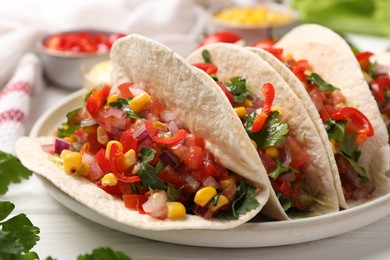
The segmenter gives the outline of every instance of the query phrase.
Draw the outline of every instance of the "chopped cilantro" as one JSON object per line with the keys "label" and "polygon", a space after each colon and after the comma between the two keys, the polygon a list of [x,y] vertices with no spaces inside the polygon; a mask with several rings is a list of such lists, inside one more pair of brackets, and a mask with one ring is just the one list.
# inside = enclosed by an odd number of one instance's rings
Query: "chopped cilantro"
{"label": "chopped cilantro", "polygon": [[128,101],[122,98],[118,98],[117,101],[113,102],[111,102],[108,104],[112,107],[118,108],[125,112],[127,116],[127,117],[137,119],[135,118],[139,118],[139,117],[131,108]]}
{"label": "chopped cilantro", "polygon": [[[8,190],[8,186],[12,183],[20,183],[24,179],[28,179],[32,174],[32,172],[23,166],[18,158],[10,154],[5,153],[0,150],[0,195],[5,194]],[[1,210],[0,213],[1,215]]]}
{"label": "chopped cilantro", "polygon": [[293,171],[295,171],[292,167],[288,166],[289,167],[285,167],[280,163],[280,159],[278,158],[276,158],[275,163],[276,163],[275,168],[272,172],[268,173],[268,176],[275,180],[282,174],[285,173]]}
{"label": "chopped cilantro", "polygon": [[30,251],[36,244],[36,242],[40,239],[38,235],[40,231],[38,227],[34,226],[28,218],[22,213],[15,216],[6,220],[5,220],[11,213],[15,208],[14,204],[8,201],[0,201],[0,224],[1,228],[0,233],[0,259],[39,259],[36,253]]}
{"label": "chopped cilantro", "polygon": [[180,196],[182,192],[182,188],[177,189],[174,185],[170,184],[168,184],[167,195],[168,201],[177,201],[177,200]]}
{"label": "chopped cilantro", "polygon": [[224,86],[232,93],[234,101],[238,103],[243,102],[245,101],[250,94],[247,88],[246,84],[246,80],[242,77],[234,77],[232,78],[231,78],[229,83],[225,83]]}
{"label": "chopped cilantro", "polygon": [[324,125],[327,133],[330,140],[334,140],[338,143],[340,143],[343,141],[346,127],[346,121],[338,121],[331,119],[330,119],[326,121]]}
{"label": "chopped cilantro", "polygon": [[288,125],[283,122],[280,115],[278,111],[271,111],[261,131],[254,133],[250,132],[251,128],[256,117],[255,111],[248,115],[245,124],[246,129],[250,138],[256,142],[259,148],[265,148],[271,146],[278,146],[283,144],[286,140],[285,136],[288,132]]}
{"label": "chopped cilantro", "polygon": [[70,136],[70,135],[74,134],[74,132],[80,128],[80,123],[77,117],[78,114],[81,109],[82,108],[78,108],[76,109],[71,111],[66,114],[67,121],[61,125],[63,126],[59,128],[58,127],[58,131],[57,136],[61,138],[64,137]]}
{"label": "chopped cilantro", "polygon": [[159,167],[154,168],[153,166],[148,163],[149,162],[153,159],[156,151],[149,147],[143,146],[140,149],[140,150],[138,158],[141,163],[140,168],[137,174],[140,177],[142,186],[147,187],[153,190],[166,190],[167,188],[167,184],[157,177],[157,176],[159,172],[156,168],[161,168]]}
{"label": "chopped cilantro", "polygon": [[205,63],[212,63],[211,58],[211,56],[208,50],[206,49],[202,51],[202,56],[204,60]]}
{"label": "chopped cilantro", "polygon": [[79,255],[77,259],[78,260],[98,260],[102,259],[123,260],[131,260],[131,258],[119,251],[113,251],[111,248],[107,247],[99,247],[101,248],[97,248],[92,251],[92,254]]}
{"label": "chopped cilantro", "polygon": [[328,83],[324,80],[317,74],[315,73],[313,73],[307,77],[307,81],[311,84],[315,84],[319,86],[319,90],[322,91],[333,91],[337,89],[332,85]]}

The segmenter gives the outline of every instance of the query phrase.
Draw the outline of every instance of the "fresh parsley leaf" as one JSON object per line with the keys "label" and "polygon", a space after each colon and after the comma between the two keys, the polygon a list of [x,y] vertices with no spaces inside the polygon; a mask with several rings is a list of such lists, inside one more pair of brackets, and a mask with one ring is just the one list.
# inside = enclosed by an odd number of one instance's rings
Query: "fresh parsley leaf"
{"label": "fresh parsley leaf", "polygon": [[0,150],[0,195],[5,194],[8,190],[8,186],[12,183],[20,183],[23,179],[27,179],[33,174],[30,170],[24,167],[18,158],[10,154],[5,153]]}
{"label": "fresh parsley leaf", "polygon": [[256,189],[250,185],[241,180],[240,185],[237,186],[236,196],[235,199],[232,204],[233,213],[234,217],[238,218],[241,215],[243,215],[252,210],[257,208],[259,206],[259,202],[257,201],[255,197]]}
{"label": "fresh parsley leaf", "polygon": [[102,260],[106,259],[115,260],[131,260],[131,258],[119,251],[113,251],[111,248],[107,247],[99,247],[101,248],[97,248],[92,251],[92,254],[87,254],[78,256],[77,260]]}
{"label": "fresh parsley leaf", "polygon": [[25,214],[19,214],[5,221],[2,220],[9,216],[15,207],[11,202],[5,201],[0,201],[0,205],[2,221],[0,224],[1,228],[0,233],[0,259],[39,259],[35,253],[30,251],[36,244],[36,242],[40,239],[38,235],[40,231],[38,227],[34,226]]}
{"label": "fresh parsley leaf", "polygon": [[232,78],[231,78],[229,83],[225,83],[224,86],[232,93],[234,101],[238,103],[243,102],[245,101],[250,94],[247,88],[246,84],[246,80],[242,77],[234,77]]}
{"label": "fresh parsley leaf", "polygon": [[281,175],[281,174],[293,171],[295,170],[289,166],[288,167],[284,167],[280,162],[280,160],[278,157],[275,161],[276,165],[275,164],[275,168],[272,172],[268,173],[268,176],[275,180]]}
{"label": "fresh parsley leaf", "polygon": [[152,165],[148,164],[154,157],[156,151],[149,147],[143,146],[140,149],[140,150],[138,158],[141,163],[140,168],[137,174],[140,177],[142,186],[147,187],[153,190],[165,190],[167,189],[167,185],[160,179],[157,176],[159,172],[158,169],[161,168],[157,165],[155,169]]}
{"label": "fresh parsley leaf", "polygon": [[319,86],[319,90],[322,91],[333,91],[337,89],[332,85],[328,83],[324,80],[317,74],[315,73],[313,73],[307,77],[307,81],[311,84],[315,84]]}
{"label": "fresh parsley leaf", "polygon": [[338,121],[331,119],[330,119],[325,122],[324,126],[328,135],[328,137],[330,140],[334,140],[338,143],[340,143],[343,141],[346,127],[347,122],[345,121]]}
{"label": "fresh parsley leaf", "polygon": [[245,124],[248,134],[252,140],[256,142],[259,148],[265,148],[271,146],[278,146],[283,144],[286,140],[285,136],[288,132],[288,125],[283,122],[280,115],[278,111],[271,111],[267,118],[267,119],[261,131],[253,133],[249,131],[252,129],[253,122],[257,116],[255,112],[250,113],[246,120]]}
{"label": "fresh parsley leaf", "polygon": [[80,122],[78,118],[78,114],[81,109],[82,108],[78,108],[76,109],[71,111],[66,114],[67,121],[61,125],[63,126],[59,128],[57,134],[59,138],[70,136],[70,135],[74,134],[74,132],[80,128]]}
{"label": "fresh parsley leaf", "polygon": [[202,51],[202,56],[204,60],[205,63],[212,63],[211,58],[211,56],[208,50],[206,49]]}
{"label": "fresh parsley leaf", "polygon": [[108,104],[112,107],[118,108],[125,112],[127,116],[127,117],[137,119],[135,118],[139,118],[139,117],[131,108],[128,101],[122,98],[118,98],[117,101],[113,102],[111,102]]}

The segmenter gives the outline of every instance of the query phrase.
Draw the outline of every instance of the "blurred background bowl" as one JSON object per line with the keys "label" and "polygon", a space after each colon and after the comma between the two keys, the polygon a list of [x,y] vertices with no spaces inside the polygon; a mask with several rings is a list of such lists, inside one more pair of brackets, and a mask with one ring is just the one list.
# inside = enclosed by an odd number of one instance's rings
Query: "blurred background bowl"
{"label": "blurred background bowl", "polygon": [[214,5],[207,9],[208,19],[207,33],[210,34],[220,31],[230,31],[238,34],[245,40],[247,45],[250,45],[256,41],[266,38],[279,38],[296,26],[299,18],[298,12],[287,5],[274,3],[254,4],[243,4],[226,3],[222,4]]}
{"label": "blurred background bowl", "polygon": [[77,30],[54,33],[44,36],[37,44],[37,51],[43,63],[45,78],[51,83],[57,86],[74,89],[83,87],[84,74],[87,73],[86,67],[91,67],[95,64],[109,59],[109,53],[112,43],[117,39],[125,35],[121,33],[95,30],[85,29],[87,30]]}

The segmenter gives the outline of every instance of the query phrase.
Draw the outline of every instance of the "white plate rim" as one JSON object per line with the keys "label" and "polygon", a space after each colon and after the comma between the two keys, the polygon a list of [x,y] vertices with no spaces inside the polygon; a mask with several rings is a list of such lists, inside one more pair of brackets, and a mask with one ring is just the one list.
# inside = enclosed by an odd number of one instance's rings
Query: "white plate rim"
{"label": "white plate rim", "polygon": [[[235,248],[242,248],[265,247],[295,244],[312,241],[339,235],[369,225],[390,214],[390,193],[384,196],[359,206],[349,209],[321,216],[285,221],[263,222],[254,222],[246,223],[236,228],[224,230],[179,230],[157,231],[140,229],[123,224],[101,215],[80,203],[63,192],[53,184],[44,178],[38,175],[50,195],[63,205],[78,214],[92,221],[113,229],[133,235],[149,239],[177,244],[186,245],[208,247]],[[43,114],[36,122],[32,128],[30,136],[34,137],[49,133],[53,128],[47,125],[57,125],[65,119],[65,113],[76,108],[73,104],[81,104],[80,102],[85,90],[81,89],[69,95]]]}

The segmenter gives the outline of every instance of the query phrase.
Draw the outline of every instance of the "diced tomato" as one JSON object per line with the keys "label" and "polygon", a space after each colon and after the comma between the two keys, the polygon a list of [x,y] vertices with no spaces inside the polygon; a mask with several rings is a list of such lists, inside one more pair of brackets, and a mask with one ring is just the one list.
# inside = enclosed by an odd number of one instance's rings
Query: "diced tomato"
{"label": "diced tomato", "polygon": [[173,185],[177,188],[180,188],[186,185],[186,181],[171,167],[170,166],[166,166],[158,175],[158,178],[167,183],[169,183]]}
{"label": "diced tomato", "polygon": [[356,57],[359,63],[362,70],[366,72],[368,71],[371,63],[370,64],[369,58],[374,54],[370,52],[362,52],[358,54],[356,54]]}
{"label": "diced tomato", "polygon": [[295,169],[299,169],[310,159],[310,155],[303,149],[302,145],[299,144],[297,140],[290,136],[287,136],[287,140],[286,143],[290,149],[291,157],[291,161],[290,165]]}
{"label": "diced tomato", "polygon": [[85,105],[87,110],[91,115],[95,115],[98,111],[104,104],[108,96],[110,91],[110,87],[107,85],[105,85],[102,89],[94,90],[92,91],[91,95],[87,98],[86,103]]}
{"label": "diced tomato", "polygon": [[282,182],[280,186],[279,191],[287,198],[291,197],[290,196],[291,188],[291,184],[287,182],[283,181]]}
{"label": "diced tomato", "polygon": [[100,180],[96,182],[96,184],[97,186],[113,196],[117,197],[121,197],[122,196],[122,192],[121,191],[117,185],[113,186],[104,186],[102,185]]}
{"label": "diced tomato", "polygon": [[119,90],[122,98],[124,99],[133,98],[134,96],[130,89],[130,87],[134,84],[130,82],[126,82],[121,84],[118,87]]}
{"label": "diced tomato", "polygon": [[126,194],[128,195],[123,195],[122,198],[124,202],[125,207],[129,208],[130,209],[136,210],[140,213],[142,214],[146,214],[142,207],[142,206],[147,200],[147,196],[142,194]]}
{"label": "diced tomato", "polygon": [[198,47],[199,47],[212,43],[220,42],[231,43],[235,43],[241,39],[241,37],[237,34],[233,32],[229,31],[221,31],[213,34],[209,35],[206,37],[200,42]]}
{"label": "diced tomato", "polygon": [[[123,153],[125,153],[131,149],[132,149],[137,153],[138,150],[138,144],[139,140],[133,138],[133,136],[132,131],[125,131],[121,137],[120,140],[120,142],[123,146]],[[136,153],[136,157],[137,155]]]}
{"label": "diced tomato", "polygon": [[109,163],[105,156],[105,149],[101,149],[94,155],[95,159],[99,166],[102,170],[105,173],[109,173],[111,171],[110,168]]}

